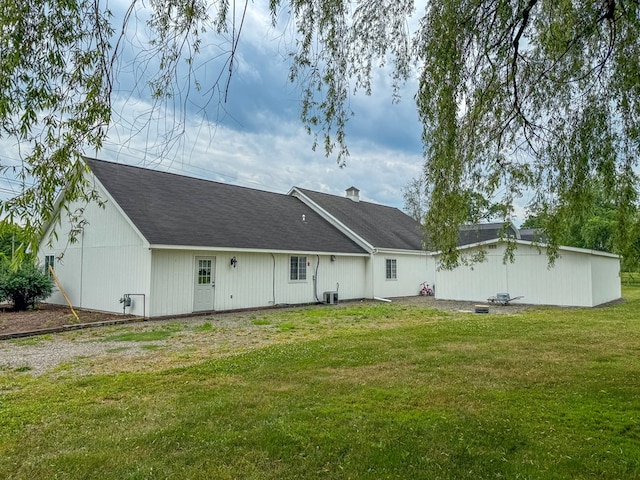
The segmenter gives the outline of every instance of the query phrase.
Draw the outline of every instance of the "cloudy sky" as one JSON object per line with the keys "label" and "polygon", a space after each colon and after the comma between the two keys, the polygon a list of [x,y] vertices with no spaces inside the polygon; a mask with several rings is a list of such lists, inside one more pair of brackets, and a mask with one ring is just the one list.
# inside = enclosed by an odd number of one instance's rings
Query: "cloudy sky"
{"label": "cloudy sky", "polygon": [[[415,83],[409,82],[399,103],[393,103],[389,76],[384,72],[376,72],[373,96],[358,92],[350,98],[350,108],[354,111],[347,128],[347,140],[350,153],[343,168],[338,167],[335,156],[326,158],[322,146],[312,151],[313,138],[305,132],[300,120],[300,88],[288,81],[289,64],[286,57],[293,38],[285,26],[279,30],[271,29],[269,13],[260,9],[265,2],[250,3],[239,44],[237,58],[226,101],[216,92],[209,92],[208,87],[225,68],[229,43],[213,37],[205,38],[201,56],[194,69],[203,87],[199,94],[192,88],[186,96],[188,82],[181,77],[170,103],[152,106],[143,87],[144,75],[140,76],[140,65],[147,61],[152,66],[155,60],[141,55],[146,39],[144,11],[140,11],[129,27],[126,49],[119,61],[120,76],[115,91],[114,109],[116,113],[107,144],[96,154],[99,158],[286,194],[294,186],[340,195],[351,186],[359,187],[362,199],[403,208],[401,189],[422,169],[421,129],[413,99]],[[177,130],[183,134],[165,143],[165,134]]]}
{"label": "cloudy sky", "polygon": [[[157,54],[149,51],[146,9],[141,3],[129,22],[124,46],[117,63],[118,74],[114,88],[113,103],[114,114],[108,140],[100,152],[86,152],[87,156],[286,194],[294,186],[340,195],[351,186],[359,187],[362,199],[402,208],[401,188],[420,172],[422,161],[421,130],[413,100],[416,85],[409,82],[400,103],[393,103],[388,73],[377,71],[372,96],[359,92],[348,100],[354,114],[347,127],[347,140],[350,153],[343,168],[339,167],[335,157],[326,157],[322,146],[313,152],[313,138],[306,133],[300,120],[300,88],[288,81],[289,65],[287,58],[294,38],[285,20],[274,30],[264,1],[249,4],[235,60],[234,70],[225,101],[218,91],[211,92],[209,88],[221,73],[224,86],[230,42],[213,34],[203,36],[203,46],[193,70],[203,88],[197,93],[186,77],[186,70],[178,73],[174,97],[165,104],[151,104],[146,76],[157,64]],[[0,166],[20,166],[21,149],[13,139],[0,139]],[[0,200],[19,194],[20,186],[11,169],[0,176]],[[117,32],[130,0],[110,0],[108,7],[113,13]]]}
{"label": "cloudy sky", "polygon": [[[172,98],[164,103],[152,104],[148,89],[149,73],[157,70],[158,54],[149,48],[148,13],[141,2],[129,21],[116,66],[117,74],[112,97],[113,115],[108,138],[100,152],[86,151],[86,155],[106,160],[285,194],[295,186],[342,196],[351,185],[359,188],[362,200],[403,208],[402,188],[419,175],[423,165],[421,129],[414,100],[417,85],[416,78],[410,78],[400,93],[400,102],[393,102],[391,79],[388,70],[374,70],[372,96],[359,91],[352,94],[347,104],[354,114],[349,120],[346,131],[349,154],[344,167],[337,165],[336,156],[325,156],[322,144],[315,152],[312,148],[315,139],[306,133],[300,120],[301,88],[289,81],[289,55],[296,38],[285,17],[281,18],[276,29],[272,28],[270,15],[265,6],[268,2],[249,2],[236,54],[232,78],[226,91],[225,86],[230,41],[213,33],[204,34],[201,51],[192,70],[203,89],[196,91],[185,67],[177,73]],[[20,165],[20,149],[12,140],[0,139],[0,165]],[[0,176],[0,201],[18,194],[21,187],[9,171]],[[108,0],[108,7],[113,12],[115,31],[120,32],[122,19],[131,0]],[[413,32],[425,7],[417,7],[416,18],[408,20],[408,28]],[[210,90],[215,81],[220,80],[219,89]]]}
{"label": "cloudy sky", "polygon": [[[359,91],[349,97],[349,107],[354,113],[347,126],[347,142],[350,154],[342,168],[336,163],[336,156],[326,157],[322,146],[313,152],[313,138],[306,133],[300,120],[300,87],[290,82],[288,56],[295,38],[285,17],[281,19],[277,29],[272,28],[269,12],[264,7],[269,2],[257,1],[249,5],[235,59],[234,71],[224,100],[219,90],[211,91],[210,86],[222,75],[221,86],[224,90],[230,42],[211,33],[202,37],[203,45],[193,69],[203,89],[199,92],[194,89],[186,70],[178,72],[173,97],[166,103],[152,105],[147,85],[149,72],[155,71],[159,55],[149,50],[146,12],[142,3],[129,22],[124,47],[116,64],[118,73],[112,98],[114,113],[108,139],[100,152],[85,152],[97,158],[285,194],[294,186],[340,195],[351,186],[357,187],[363,200],[403,208],[402,188],[419,175],[423,164],[421,132],[413,96],[417,88],[415,79],[410,79],[401,92],[401,102],[393,103],[389,71],[374,71],[372,96]],[[0,155],[3,165],[19,165],[20,151],[13,141],[0,141]],[[19,192],[19,185],[8,173],[0,181],[0,201]],[[109,0],[117,31],[131,0]],[[409,21],[409,29],[417,22],[417,18]]]}

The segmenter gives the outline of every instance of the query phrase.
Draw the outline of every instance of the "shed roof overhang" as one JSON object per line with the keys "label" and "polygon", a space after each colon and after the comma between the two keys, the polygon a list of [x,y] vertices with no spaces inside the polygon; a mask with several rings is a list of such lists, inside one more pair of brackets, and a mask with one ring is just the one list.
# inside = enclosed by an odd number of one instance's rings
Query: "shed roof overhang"
{"label": "shed roof overhang", "polygon": [[[508,240],[496,239],[492,239],[481,242],[459,246],[457,250],[467,250],[475,248],[481,248],[490,245],[504,243],[504,244],[512,242],[521,245],[536,247],[542,250],[547,248],[549,245],[525,240],[518,240],[514,239]],[[594,250],[567,246],[558,246],[559,250],[563,251],[613,258],[621,258],[619,255],[608,252]],[[441,255],[442,251],[429,252],[430,255],[435,256]]]}

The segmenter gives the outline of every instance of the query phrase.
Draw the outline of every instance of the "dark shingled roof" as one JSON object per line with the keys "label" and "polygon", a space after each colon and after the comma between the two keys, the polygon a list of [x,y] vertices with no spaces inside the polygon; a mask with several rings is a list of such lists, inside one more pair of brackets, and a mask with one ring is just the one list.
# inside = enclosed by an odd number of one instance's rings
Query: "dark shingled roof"
{"label": "dark shingled roof", "polygon": [[464,225],[460,228],[459,233],[458,246],[462,246],[501,238],[502,236],[519,238],[519,235],[511,224],[506,226],[506,230],[504,233],[505,223],[488,223],[486,224],[482,224]]}
{"label": "dark shingled roof", "polygon": [[537,228],[531,228],[529,229],[519,229],[520,235],[521,235],[521,239],[533,242],[543,243],[548,240],[544,233],[543,229]]}
{"label": "dark shingled roof", "polygon": [[173,174],[92,159],[86,160],[94,174],[150,244],[198,247],[211,247],[295,251],[310,251],[359,254],[366,252],[299,200],[291,196],[241,187]]}
{"label": "dark shingled roof", "polygon": [[422,250],[422,229],[419,223],[412,218],[396,208],[360,201],[356,202],[348,198],[297,188],[302,193],[349,228],[375,248],[399,249],[408,250]]}

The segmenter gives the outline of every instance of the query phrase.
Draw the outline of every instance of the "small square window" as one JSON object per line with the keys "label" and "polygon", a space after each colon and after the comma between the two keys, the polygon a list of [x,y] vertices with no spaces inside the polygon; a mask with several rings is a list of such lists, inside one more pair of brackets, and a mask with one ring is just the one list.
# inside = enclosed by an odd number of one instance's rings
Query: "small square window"
{"label": "small square window", "polygon": [[396,259],[386,259],[386,279],[389,280],[393,280],[397,279],[397,263]]}

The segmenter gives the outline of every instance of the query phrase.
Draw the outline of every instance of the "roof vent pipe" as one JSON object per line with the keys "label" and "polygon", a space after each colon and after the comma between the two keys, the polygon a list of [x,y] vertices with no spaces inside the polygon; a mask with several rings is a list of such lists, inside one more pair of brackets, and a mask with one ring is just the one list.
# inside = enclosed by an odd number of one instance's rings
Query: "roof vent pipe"
{"label": "roof vent pipe", "polygon": [[355,202],[359,202],[359,190],[355,187],[352,186],[346,190],[346,194],[347,198]]}

